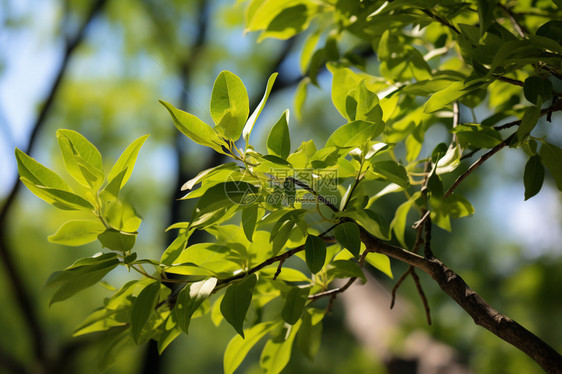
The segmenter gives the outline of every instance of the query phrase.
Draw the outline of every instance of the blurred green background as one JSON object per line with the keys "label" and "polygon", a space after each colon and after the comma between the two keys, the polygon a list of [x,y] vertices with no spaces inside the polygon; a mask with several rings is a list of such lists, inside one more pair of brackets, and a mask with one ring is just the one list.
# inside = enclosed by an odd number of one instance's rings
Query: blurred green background
{"label": "blurred green background", "polygon": [[[0,372],[59,373],[97,373],[96,361],[105,344],[99,335],[71,338],[74,328],[112,292],[98,285],[65,302],[48,307],[49,291],[43,287],[50,273],[101,250],[99,243],[77,248],[61,247],[46,240],[70,216],[55,210],[22,188],[13,198],[12,189],[17,177],[13,147],[20,147],[56,171],[64,170],[54,136],[57,128],[78,130],[100,149],[108,168],[128,143],[142,135],[151,134],[138,159],[133,177],[124,192],[143,219],[136,247],[141,256],[158,258],[169,240],[164,230],[171,222],[188,220],[191,208],[188,202],[177,202],[180,185],[200,171],[222,161],[217,156],[179,135],[158,99],[166,100],[209,121],[208,103],[214,79],[222,69],[235,72],[246,84],[253,108],[262,95],[268,76],[276,70],[280,73],[273,92],[252,136],[255,144],[263,144],[270,127],[286,107],[293,111],[293,95],[302,74],[297,64],[303,36],[288,41],[268,40],[256,43],[257,35],[243,33],[243,5],[230,1],[168,0],[0,0],[0,183],[2,264],[0,278]],[[522,176],[525,159],[518,151],[508,149],[497,155],[469,179],[464,191],[476,210],[476,216],[453,223],[453,234],[434,229],[434,252],[498,310],[517,320],[560,351],[562,347],[562,198],[550,182],[531,201],[523,202]],[[358,304],[351,298],[338,299],[332,315],[325,320],[323,346],[313,363],[296,352],[285,373],[346,373],[425,372],[422,365],[407,358],[415,351],[408,342],[413,332],[425,331],[431,341],[449,348],[461,372],[488,373],[533,373],[541,370],[526,356],[479,327],[427,277],[421,276],[432,309],[433,325],[428,328],[415,287],[409,279],[400,287],[398,311],[388,312],[393,281],[373,271],[374,287],[364,286],[377,302],[356,318],[376,327],[369,334],[388,334],[371,337],[385,345],[385,358],[373,350],[345,319]],[[207,316],[193,322],[190,336],[183,335],[158,358],[153,346],[123,347],[108,373],[221,373],[222,354],[234,331],[228,326],[215,327]],[[325,71],[320,74],[320,87],[310,87],[301,122],[291,116],[292,144],[312,138],[318,144],[325,142],[330,130],[344,123],[330,103],[331,75]],[[259,373],[259,350],[253,350],[238,373]],[[398,202],[391,197],[379,200],[379,210],[387,209],[389,221]],[[135,275],[122,272],[108,276],[107,283],[117,286]],[[393,262],[395,281],[406,268]],[[387,363],[393,360],[407,366],[398,370]],[[560,145],[562,133],[559,129],[551,139]],[[390,335],[375,325],[392,328]]]}

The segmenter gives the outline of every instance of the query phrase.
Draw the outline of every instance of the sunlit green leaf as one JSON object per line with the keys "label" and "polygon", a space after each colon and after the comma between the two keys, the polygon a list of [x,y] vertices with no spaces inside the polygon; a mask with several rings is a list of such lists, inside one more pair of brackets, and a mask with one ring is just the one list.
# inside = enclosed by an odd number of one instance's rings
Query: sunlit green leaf
{"label": "sunlit green leaf", "polygon": [[177,129],[196,143],[209,147],[220,153],[224,153],[222,146],[226,147],[227,145],[225,141],[221,139],[215,130],[195,116],[191,114],[178,109],[163,100],[158,101],[168,110],[172,118]]}
{"label": "sunlit green leaf", "polygon": [[290,139],[288,126],[289,116],[289,111],[285,110],[280,118],[277,122],[272,128],[268,136],[267,141],[267,147],[270,154],[286,159],[290,152]]}
{"label": "sunlit green leaf", "polygon": [[249,115],[249,101],[246,89],[240,78],[234,74],[228,71],[222,71],[216,79],[213,88],[210,105],[210,113],[216,125],[216,129],[230,140],[236,141],[241,135]]}
{"label": "sunlit green leaf", "polygon": [[279,73],[273,73],[269,78],[267,84],[265,93],[260,102],[252,114],[248,119],[244,127],[243,132],[243,137],[247,144],[249,143],[249,137],[255,123],[260,114],[264,107],[267,101],[272,88],[278,74]]}
{"label": "sunlit green leaf", "polygon": [[151,315],[158,300],[160,289],[160,282],[155,281],[144,288],[138,295],[133,303],[131,311],[131,332],[134,342],[138,344],[142,330]]}
{"label": "sunlit green leaf", "polygon": [[193,314],[211,294],[217,283],[217,278],[210,278],[205,280],[189,284],[179,293],[175,308],[176,319],[179,326],[185,333],[189,332],[190,321]]}
{"label": "sunlit green leaf", "polygon": [[24,177],[20,177],[20,179],[26,187],[38,197],[52,205],[60,209],[67,210],[87,210],[89,211],[94,209],[90,202],[79,196],[69,191],[46,187],[37,185],[33,183],[28,179]]}
{"label": "sunlit green leaf", "polygon": [[393,280],[393,276],[391,268],[390,259],[386,255],[379,253],[371,252],[367,254],[366,259],[367,263],[368,263],[385,274]]}
{"label": "sunlit green leaf", "polygon": [[90,186],[97,190],[101,185],[104,179],[102,157],[96,147],[80,134],[72,130],[59,129],[56,134],[66,168],[70,175],[81,184],[85,186]]}
{"label": "sunlit green leaf", "polygon": [[405,168],[401,165],[394,161],[390,160],[386,160],[373,163],[373,171],[382,176],[389,181],[398,185],[404,188],[409,185],[409,181],[407,172]]}
{"label": "sunlit green leaf", "polygon": [[126,171],[122,178],[119,188],[123,187],[131,176],[136,160],[141,147],[149,136],[150,135],[144,135],[131,143],[125,150],[121,155],[113,166],[108,175],[108,180],[110,181],[118,175],[124,171]]}
{"label": "sunlit green leaf", "polygon": [[108,253],[101,255],[79,260],[69,267],[62,271],[56,272],[52,274],[47,282],[47,286],[58,286],[57,290],[53,295],[50,301],[50,304],[65,300],[72,296],[78,292],[95,284],[120,263],[115,253]]}
{"label": "sunlit green leaf", "polygon": [[15,154],[18,166],[18,170],[20,177],[26,178],[31,183],[38,186],[47,187],[72,192],[71,188],[53,171],[47,168],[17,148],[15,150]]}
{"label": "sunlit green leaf", "polygon": [[252,298],[253,290],[257,281],[257,276],[252,274],[241,281],[230,285],[227,289],[220,306],[221,312],[225,320],[244,338],[243,323]]}
{"label": "sunlit green leaf", "polygon": [[48,239],[50,242],[60,244],[72,246],[78,246],[89,243],[96,240],[99,234],[103,232],[105,229],[104,225],[98,220],[71,220],[64,223],[54,234],[49,236]]}
{"label": "sunlit green leaf", "polygon": [[280,338],[268,340],[260,356],[260,367],[268,374],[278,374],[283,370],[289,361],[291,356],[292,346],[298,331],[301,325],[300,319],[297,323],[289,327],[290,331],[286,339]]}
{"label": "sunlit green leaf", "polygon": [[118,231],[114,229],[107,229],[97,236],[97,237],[103,247],[116,251],[127,252],[133,248],[135,243],[136,238],[136,234],[125,233]]}
{"label": "sunlit green leaf", "polygon": [[277,325],[270,322],[263,322],[251,327],[245,331],[245,338],[239,335],[235,335],[227,346],[224,355],[224,370],[225,374],[233,374],[242,362],[250,350],[269,332]]}

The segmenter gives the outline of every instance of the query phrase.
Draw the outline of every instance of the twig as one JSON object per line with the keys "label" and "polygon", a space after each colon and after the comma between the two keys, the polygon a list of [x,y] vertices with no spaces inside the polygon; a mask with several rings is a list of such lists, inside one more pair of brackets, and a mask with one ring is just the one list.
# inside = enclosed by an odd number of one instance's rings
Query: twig
{"label": "twig", "polygon": [[[217,282],[217,286],[227,284],[235,280],[241,279],[258,271],[269,265],[273,264],[279,261],[284,261],[286,260],[295,254],[305,249],[304,245],[300,246],[292,249],[279,255],[270,258],[257,265],[250,269],[246,272],[243,272],[228,278],[222,279]],[[318,236],[323,238],[325,241],[332,242],[333,238],[332,237],[324,238],[323,236],[337,226],[340,223],[336,223],[330,227],[320,234]],[[217,288],[214,289],[217,290]]]}
{"label": "twig", "polygon": [[528,34],[528,32],[515,18],[515,14],[503,4],[499,3],[498,5],[502,10],[508,17],[514,28],[521,38],[526,38],[526,34]]}
{"label": "twig", "polygon": [[431,235],[432,223],[430,215],[428,215],[425,221],[425,235],[424,252],[424,256],[429,259],[434,257],[433,253],[431,249]]}
{"label": "twig", "polygon": [[279,262],[278,267],[275,274],[274,275],[273,280],[276,280],[279,275],[280,275],[282,268],[283,265],[286,260],[287,259],[281,259]]}
{"label": "twig", "polygon": [[499,75],[493,75],[497,80],[514,85],[522,87],[524,86],[524,82],[514,79]]}
{"label": "twig", "polygon": [[423,13],[424,13],[437,21],[443,25],[449,28],[457,34],[460,34],[460,31],[453,25],[448,21],[437,14],[432,12],[431,10],[425,9],[421,9]]}
{"label": "twig", "polygon": [[309,186],[305,183],[292,177],[288,177],[287,179],[292,180],[294,184],[295,184],[301,187],[315,196],[319,202],[325,205],[330,208],[333,212],[339,212],[339,209],[336,207],[325,198],[321,195],[319,194]]}
{"label": "twig", "polygon": [[468,286],[460,276],[446,266],[437,258],[428,259],[404,249],[387,243],[373,236],[361,228],[361,239],[368,249],[373,252],[381,253],[415,267],[423,271],[432,277],[444,292],[448,295],[471,316],[476,324],[485,328],[503,340],[524,352],[541,366],[547,373],[562,373],[562,356],[544,341],[516,322],[500,313],[487,303],[484,299]]}
{"label": "twig", "polygon": [[500,150],[510,143],[516,133],[514,133],[483,155],[474,163],[469,167],[467,171],[458,177],[453,184],[447,191],[444,195],[444,198],[446,198],[457,188],[460,183],[478,167],[484,163],[488,159]]}
{"label": "twig", "polygon": [[428,325],[432,325],[430,310],[428,302],[420,282],[420,280],[418,276],[415,271],[415,267],[410,267],[411,269],[410,273],[413,279],[417,289],[419,295],[422,300]]}
{"label": "twig", "polygon": [[404,273],[398,280],[392,289],[391,294],[392,298],[391,299],[390,309],[393,309],[394,305],[395,305],[396,295],[397,290],[414,268],[413,266],[409,266],[407,270]]}

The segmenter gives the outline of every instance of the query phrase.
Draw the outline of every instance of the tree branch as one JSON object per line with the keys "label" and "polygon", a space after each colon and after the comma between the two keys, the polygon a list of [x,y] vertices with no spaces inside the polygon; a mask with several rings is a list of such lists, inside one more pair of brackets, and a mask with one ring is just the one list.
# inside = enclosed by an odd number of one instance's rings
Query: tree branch
{"label": "tree branch", "polygon": [[[25,287],[25,283],[17,269],[8,240],[9,235],[7,228],[9,220],[8,215],[18,195],[21,185],[17,176],[0,212],[0,257],[3,263],[14,295],[30,333],[35,357],[41,362],[45,360],[44,343],[44,333],[33,306],[32,298]],[[107,1],[103,0],[96,0],[90,9],[87,16],[73,38],[67,41],[62,60],[45,101],[33,125],[28,142],[24,149],[25,153],[30,154],[34,147],[38,133],[43,126],[52,107],[62,81],[74,51],[84,39],[86,30],[96,15],[100,13]]]}
{"label": "tree branch", "polygon": [[476,324],[485,328],[503,340],[522,351],[535,361],[548,373],[562,373],[562,356],[545,342],[521,325],[500,313],[492,307],[480,296],[468,286],[460,276],[446,266],[439,260],[435,258],[428,259],[404,249],[384,242],[361,229],[361,238],[369,250],[387,255],[422,270],[433,278],[443,291],[447,294],[470,315]]}

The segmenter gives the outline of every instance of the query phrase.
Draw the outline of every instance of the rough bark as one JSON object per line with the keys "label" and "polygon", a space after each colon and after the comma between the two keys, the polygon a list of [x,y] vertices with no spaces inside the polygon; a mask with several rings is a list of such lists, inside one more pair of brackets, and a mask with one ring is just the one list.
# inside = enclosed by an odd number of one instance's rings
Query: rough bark
{"label": "rough bark", "polygon": [[485,328],[503,340],[522,351],[536,362],[548,373],[562,373],[562,355],[534,334],[513,320],[503,315],[487,303],[484,299],[468,286],[461,277],[436,258],[426,258],[399,247],[388,244],[361,230],[362,240],[370,251],[381,253],[411,265],[425,272],[433,278],[444,292],[448,295],[471,316],[476,324]]}

